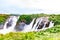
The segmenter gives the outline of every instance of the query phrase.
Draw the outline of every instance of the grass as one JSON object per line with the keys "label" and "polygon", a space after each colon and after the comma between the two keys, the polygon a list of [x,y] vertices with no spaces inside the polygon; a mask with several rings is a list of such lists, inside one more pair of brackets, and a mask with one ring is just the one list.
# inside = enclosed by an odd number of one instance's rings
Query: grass
{"label": "grass", "polygon": [[23,33],[19,32],[13,33],[12,32],[5,35],[1,34],[0,35],[0,40],[60,40],[60,25],[57,25],[52,28],[48,29],[44,31],[45,30],[38,32],[33,32]]}

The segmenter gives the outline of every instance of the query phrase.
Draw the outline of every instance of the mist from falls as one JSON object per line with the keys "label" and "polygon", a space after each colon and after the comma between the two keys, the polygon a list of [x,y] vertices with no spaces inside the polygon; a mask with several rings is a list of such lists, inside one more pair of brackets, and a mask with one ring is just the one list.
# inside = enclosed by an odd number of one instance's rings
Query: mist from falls
{"label": "mist from falls", "polygon": [[[28,25],[23,22],[20,23],[18,27],[16,25],[19,18],[19,16],[10,16],[6,21],[3,27],[4,27],[4,28],[0,30],[1,35],[2,34],[5,34],[11,32],[18,32],[16,31],[23,32],[29,32],[34,31],[38,31],[42,29],[44,30],[48,28],[50,28],[54,26],[54,24],[51,20],[50,22],[47,17],[34,18],[29,25]],[[16,28],[17,28],[17,29],[16,30]]]}

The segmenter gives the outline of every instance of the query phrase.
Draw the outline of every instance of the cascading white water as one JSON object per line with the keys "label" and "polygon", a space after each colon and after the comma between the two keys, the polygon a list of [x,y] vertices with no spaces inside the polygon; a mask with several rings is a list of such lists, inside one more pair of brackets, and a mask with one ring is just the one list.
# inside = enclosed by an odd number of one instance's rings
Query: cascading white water
{"label": "cascading white water", "polygon": [[37,31],[37,29],[38,25],[37,27],[38,21],[40,25],[42,21],[42,20],[43,19],[39,18],[37,19],[35,24],[31,30],[33,31]]}
{"label": "cascading white water", "polygon": [[[11,17],[7,19],[4,25],[4,29],[7,29],[7,23],[9,23],[13,18],[13,16],[9,16]],[[12,23],[11,22],[11,24],[12,24]]]}
{"label": "cascading white water", "polygon": [[35,19],[35,17],[29,25],[25,25],[23,31],[23,32],[27,32],[31,31],[32,26],[34,22]]}
{"label": "cascading white water", "polygon": [[[14,27],[16,26],[16,23],[19,18],[19,16],[10,16],[10,18],[8,18],[4,25],[4,28],[0,30],[0,34],[4,34],[14,31]],[[10,21],[11,21],[10,25],[11,24],[8,29],[7,26]]]}
{"label": "cascading white water", "polygon": [[[29,25],[25,25],[24,27],[20,26],[21,27],[18,27],[23,29],[22,32],[26,32],[35,31],[39,31],[41,29],[38,29],[38,28],[42,21],[43,23],[44,19],[46,21],[42,24],[45,24],[42,26],[42,30],[46,30],[45,29],[53,27],[54,23],[53,24],[51,20],[49,26],[50,27],[46,27],[47,21],[48,23],[48,18],[44,17],[40,17],[42,18],[37,18],[36,20],[35,17]],[[4,25],[4,28],[0,30],[1,35],[2,34],[5,34],[11,32],[15,32],[17,30],[15,29],[14,29],[16,25],[17,21],[19,18],[19,16],[10,16],[10,18],[8,18]],[[23,25],[23,24],[22,23],[22,25]]]}
{"label": "cascading white water", "polygon": [[[44,26],[43,25],[42,30],[46,30],[45,29],[53,27],[54,23],[53,24],[51,20],[49,25],[50,26],[46,28],[46,23],[48,22],[48,18],[40,17],[42,18],[37,18],[35,23],[32,29],[32,26],[35,20],[35,17],[29,25],[25,25],[23,30],[21,31],[25,32],[36,31],[38,31],[38,28],[42,21],[43,22],[45,19]],[[37,26],[37,24],[38,24],[38,25]]]}
{"label": "cascading white water", "polygon": [[50,28],[54,26],[54,23],[51,21],[49,25],[49,29]]}
{"label": "cascading white water", "polygon": [[49,26],[50,27],[40,29],[43,30],[45,30],[49,28],[51,28],[55,25],[54,24],[51,20]]}

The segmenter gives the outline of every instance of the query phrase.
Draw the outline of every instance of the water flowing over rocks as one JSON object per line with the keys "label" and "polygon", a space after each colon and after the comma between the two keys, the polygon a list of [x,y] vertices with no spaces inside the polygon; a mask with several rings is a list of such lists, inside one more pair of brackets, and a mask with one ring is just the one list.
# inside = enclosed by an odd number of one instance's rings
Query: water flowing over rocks
{"label": "water flowing over rocks", "polygon": [[19,31],[25,32],[38,31],[42,29],[44,30],[48,28],[50,28],[54,26],[54,23],[51,21],[47,19],[50,17],[41,17],[39,18],[34,18],[29,25],[25,24],[24,22],[20,22],[20,26],[16,28],[19,29],[17,28],[21,29],[23,29]]}
{"label": "water flowing over rocks", "polygon": [[0,34],[5,34],[10,32],[14,32],[15,31],[14,28],[16,25],[17,21],[19,18],[19,16],[9,16],[11,17],[7,19],[3,27],[4,28],[0,30]]}
{"label": "water flowing over rocks", "polygon": [[17,22],[19,18],[19,16],[10,16],[6,21],[3,27],[4,28],[0,30],[1,35],[2,34],[5,34],[11,32],[19,32],[17,31],[22,32],[27,32],[36,31],[40,31],[41,29],[44,30],[50,28],[54,26],[54,23],[51,21],[47,19],[50,17],[46,17],[34,18],[31,22],[31,23],[27,25],[26,23],[22,21],[23,22],[18,23],[20,24],[16,26]]}

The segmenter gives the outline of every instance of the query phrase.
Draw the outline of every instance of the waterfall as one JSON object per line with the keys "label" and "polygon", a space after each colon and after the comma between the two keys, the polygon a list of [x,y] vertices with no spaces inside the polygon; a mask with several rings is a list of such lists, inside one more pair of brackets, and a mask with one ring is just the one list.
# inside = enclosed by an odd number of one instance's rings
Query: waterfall
{"label": "waterfall", "polygon": [[[16,26],[16,22],[17,22],[17,20],[19,19],[19,16],[10,16],[10,18],[7,19],[7,21],[5,22],[4,27],[2,30],[0,30],[0,32],[1,34],[5,34],[14,31],[14,27]],[[11,22],[10,24],[9,22]],[[7,27],[9,27],[8,29]],[[9,23],[9,26],[8,23]],[[8,25],[8,26],[7,25]]]}
{"label": "waterfall", "polygon": [[[38,30],[44,30],[48,28],[50,28],[53,27],[54,23],[53,24],[51,20],[49,26],[48,27],[46,27],[46,24],[49,22],[48,18],[42,17],[41,18],[38,18],[36,19],[34,18],[32,21],[29,25],[25,25],[23,30],[22,30],[22,32],[38,31]],[[38,29],[38,27],[41,27],[42,26],[42,28],[41,29]],[[41,25],[42,24],[42,21],[44,25]],[[39,25],[40,25],[40,26]]]}
{"label": "waterfall", "polygon": [[31,31],[32,26],[34,22],[35,19],[35,17],[29,25],[25,25],[23,31],[23,32],[27,32]]}
{"label": "waterfall", "polygon": [[[7,27],[7,23],[9,23],[13,18],[13,16],[10,16],[6,21],[4,25],[4,29],[8,28]],[[12,23],[11,22],[11,24],[12,24]]]}
{"label": "waterfall", "polygon": [[54,26],[54,23],[51,21],[49,25],[49,29],[50,28]]}
{"label": "waterfall", "polygon": [[[38,27],[38,25],[42,22],[42,19],[41,18],[39,18],[36,21],[35,25],[33,27],[32,31],[37,31],[37,27]],[[39,22],[39,24],[38,23]],[[38,25],[37,25],[38,24]]]}
{"label": "waterfall", "polygon": [[[28,25],[23,22],[18,25],[21,25],[17,28],[23,29],[19,31],[21,32],[26,32],[37,31],[44,30],[50,28],[54,26],[54,23],[53,22],[48,20],[48,18],[44,17],[40,17],[42,18],[34,18],[29,25]],[[1,35],[2,34],[5,34],[11,32],[16,32],[17,29],[15,29],[17,21],[18,21],[19,17],[20,16],[10,16],[6,21],[4,25],[4,28],[0,30]],[[48,23],[49,21],[49,24],[47,28],[46,25]]]}

